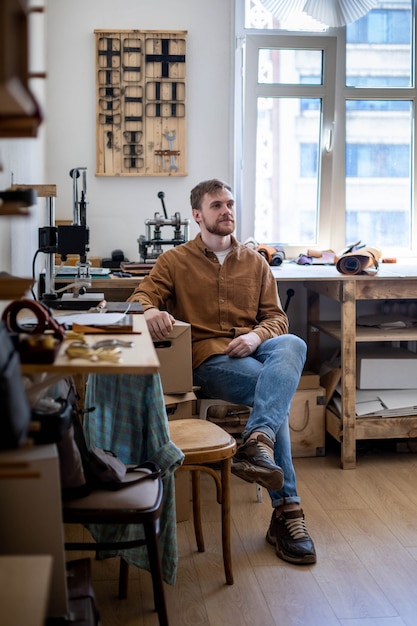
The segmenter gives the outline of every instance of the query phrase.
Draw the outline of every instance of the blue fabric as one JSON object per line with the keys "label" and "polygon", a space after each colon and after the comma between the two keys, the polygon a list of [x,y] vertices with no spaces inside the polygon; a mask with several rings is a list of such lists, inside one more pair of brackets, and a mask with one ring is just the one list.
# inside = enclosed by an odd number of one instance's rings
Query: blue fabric
{"label": "blue fabric", "polygon": [[[90,375],[87,384],[85,403],[87,408],[94,407],[94,411],[85,413],[84,427],[87,444],[111,450],[126,464],[140,464],[146,461],[153,461],[161,468],[163,484],[163,508],[160,521],[160,548],[163,577],[168,584],[175,584],[178,559],[177,549],[174,470],[183,463],[184,455],[169,439],[168,423],[159,374],[142,376],[138,375]],[[129,525],[117,534],[117,528],[109,526],[89,525],[89,529],[96,540],[127,540],[144,536],[142,525]],[[146,547],[117,552],[128,562],[141,568],[149,570],[149,564]],[[117,553],[107,553],[100,556],[113,556]]]}
{"label": "blue fabric", "polygon": [[202,395],[209,398],[218,398],[236,404],[253,407],[242,438],[246,440],[249,434],[256,431],[263,432],[274,441],[274,453],[275,461],[284,470],[284,484],[282,490],[269,492],[273,508],[285,503],[301,503],[296,488],[296,478],[292,460],[289,426],[289,414],[294,393],[296,391],[306,358],[306,344],[302,339],[294,335],[288,334],[272,338],[262,342],[255,352],[245,358],[231,358],[226,355],[214,355],[208,359],[194,371],[194,384],[200,387]]}

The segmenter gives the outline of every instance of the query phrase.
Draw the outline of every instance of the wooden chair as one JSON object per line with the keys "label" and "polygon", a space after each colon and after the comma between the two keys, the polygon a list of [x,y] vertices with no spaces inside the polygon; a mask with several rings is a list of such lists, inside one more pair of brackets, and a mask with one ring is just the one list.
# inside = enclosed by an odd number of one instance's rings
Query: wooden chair
{"label": "wooden chair", "polygon": [[[147,547],[153,586],[154,605],[158,615],[160,626],[168,626],[168,621],[158,543],[159,520],[162,507],[162,481],[159,476],[116,491],[100,490],[94,491],[85,497],[63,503],[63,523],[80,524],[108,524],[113,525],[142,524],[144,528],[145,538],[133,541],[117,542],[68,542],[64,545],[66,550],[124,550],[144,545]],[[128,574],[128,564],[122,558],[120,564],[119,587],[119,598],[127,598]],[[127,480],[134,480],[138,478],[139,471],[125,475]],[[150,470],[143,470],[144,475]]]}
{"label": "wooden chair", "polygon": [[[200,405],[199,414],[200,419],[206,420],[208,416],[210,407],[225,407],[227,411],[227,409],[237,406],[238,405],[219,399],[213,399],[203,398],[199,401]],[[258,502],[262,502],[263,498],[262,487],[256,483],[256,497]],[[247,408],[250,413],[251,407],[248,406]]]}
{"label": "wooden chair", "polygon": [[[191,418],[187,419],[172,420],[169,422],[170,438],[185,455],[184,464],[176,471],[191,471],[192,485],[193,520],[197,547],[199,552],[205,552],[201,515],[200,472],[204,471],[214,478],[217,490],[217,500],[221,507],[222,545],[224,569],[227,584],[232,585],[233,581],[230,532],[231,520],[230,512],[231,480],[231,459],[236,450],[236,442],[232,436],[220,427],[209,421]],[[213,466],[220,465],[220,474]]]}

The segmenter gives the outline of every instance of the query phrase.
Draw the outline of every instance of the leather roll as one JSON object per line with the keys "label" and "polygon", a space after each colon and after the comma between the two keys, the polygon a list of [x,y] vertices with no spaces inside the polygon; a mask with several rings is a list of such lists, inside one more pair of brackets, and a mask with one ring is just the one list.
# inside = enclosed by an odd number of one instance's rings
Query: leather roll
{"label": "leather roll", "polygon": [[369,247],[365,247],[352,252],[347,253],[338,258],[336,262],[336,267],[339,272],[343,274],[350,275],[373,274],[377,272],[379,267],[379,262],[381,258],[381,250]]}

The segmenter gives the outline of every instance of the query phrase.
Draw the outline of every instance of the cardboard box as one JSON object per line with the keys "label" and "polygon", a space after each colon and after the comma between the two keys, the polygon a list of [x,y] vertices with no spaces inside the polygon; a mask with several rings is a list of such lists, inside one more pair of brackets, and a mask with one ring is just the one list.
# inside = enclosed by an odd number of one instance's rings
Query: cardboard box
{"label": "cardboard box", "polygon": [[183,322],[176,322],[171,333],[165,341],[153,342],[160,362],[160,375],[164,394],[180,394],[191,392],[193,388],[191,347],[191,325]]}
{"label": "cardboard box", "polygon": [[[294,395],[290,413],[289,423],[291,440],[292,457],[325,456],[325,425],[326,389],[318,385],[313,388],[298,388]],[[214,411],[208,410],[207,419],[222,427],[236,439],[237,443],[241,444],[241,435],[246,426],[250,413],[248,407],[236,405],[224,406],[220,407],[213,405]]]}
{"label": "cardboard box", "polygon": [[383,347],[379,348],[378,347],[371,349],[359,349],[357,353],[357,389],[409,389],[416,388],[417,384],[417,358],[416,354],[403,348]]}
{"label": "cardboard box", "polygon": [[320,378],[318,374],[308,371],[302,373],[299,383],[298,389],[314,389],[320,386]]}
{"label": "cardboard box", "polygon": [[318,387],[314,389],[302,389],[297,390],[294,396],[290,413],[290,417],[289,421],[292,453],[293,458],[300,457],[325,456],[325,422],[326,392],[323,387]]}
{"label": "cardboard box", "polygon": [[170,420],[183,419],[192,417],[193,413],[194,402],[196,398],[194,392],[189,392],[184,394],[164,394],[164,401],[169,421]]}

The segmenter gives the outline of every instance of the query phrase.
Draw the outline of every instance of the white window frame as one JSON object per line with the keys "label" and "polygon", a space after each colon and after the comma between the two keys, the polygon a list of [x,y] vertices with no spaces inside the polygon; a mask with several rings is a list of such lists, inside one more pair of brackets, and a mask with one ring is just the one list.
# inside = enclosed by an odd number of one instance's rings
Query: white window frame
{"label": "white window frame", "polygon": [[[236,43],[235,70],[235,192],[237,203],[237,237],[243,241],[253,236],[255,203],[255,185],[257,98],[262,96],[285,95],[285,89],[289,94],[301,97],[323,97],[322,149],[322,168],[318,222],[318,248],[339,251],[345,247],[345,137],[346,133],[345,100],[356,96],[360,99],[393,99],[393,89],[355,88],[345,86],[346,47],[345,28],[331,29],[326,33],[307,33],[266,30],[244,29],[244,2],[236,0],[235,9]],[[325,49],[325,78],[323,86],[293,85],[289,86],[257,84],[257,51],[260,47],[279,48],[304,48]],[[417,177],[417,159],[413,158],[412,173],[412,218],[411,249],[407,252],[401,251],[401,256],[417,256],[417,212],[415,188]],[[413,131],[413,142],[417,137],[417,92],[415,84],[413,88],[395,89],[395,97],[411,100],[414,108]],[[304,252],[306,248],[285,247],[288,259]],[[326,89],[334,71],[335,91]],[[397,255],[396,249],[384,249],[384,255]],[[416,48],[414,44],[413,66],[417,67]],[[331,135],[331,151],[325,151]]]}

